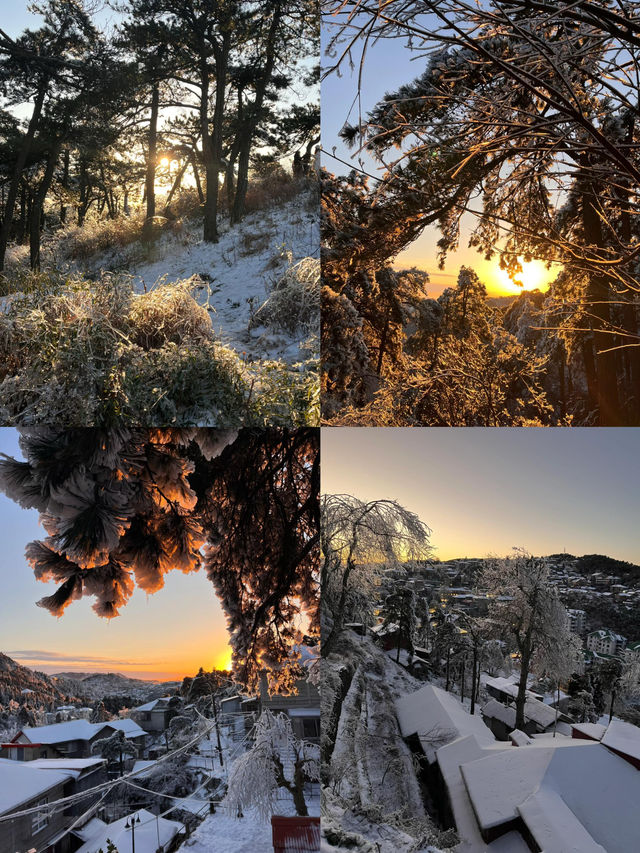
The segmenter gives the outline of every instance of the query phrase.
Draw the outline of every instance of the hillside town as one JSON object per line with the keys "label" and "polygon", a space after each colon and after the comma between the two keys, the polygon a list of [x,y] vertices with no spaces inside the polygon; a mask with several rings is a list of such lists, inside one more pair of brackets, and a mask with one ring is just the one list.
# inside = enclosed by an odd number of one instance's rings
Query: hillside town
{"label": "hillside town", "polygon": [[[640,635],[620,630],[638,597],[638,567],[598,555],[537,557],[520,548],[505,557],[437,561],[428,552],[429,528],[397,502],[385,499],[365,502],[348,494],[325,496],[326,519],[323,598],[325,679],[323,685],[323,835],[329,850],[374,850],[378,853],[450,852],[461,853],[627,853],[636,848],[640,825],[637,806],[640,796]],[[611,601],[609,609],[601,613],[597,601]],[[576,606],[576,590],[584,606]]]}
{"label": "hillside town", "polygon": [[[43,701],[37,684],[54,685],[59,680],[35,672],[17,702],[14,730],[0,744],[0,853],[115,853],[171,853],[181,850],[198,853],[217,848],[261,853],[284,850],[289,839],[304,839],[311,850],[319,844],[318,746],[320,738],[320,694],[307,674],[314,657],[312,649],[304,649],[302,675],[288,695],[271,694],[266,670],[262,673],[258,693],[249,696],[238,690],[229,673],[201,671],[170,688],[170,692],[112,714],[107,709],[117,697],[105,697],[85,706],[80,700],[59,704]],[[103,683],[119,684],[121,689],[140,690],[138,681],[113,674],[100,676]],[[5,669],[32,672],[3,656]],[[35,725],[20,725],[17,721],[36,717]],[[158,693],[158,684],[149,683],[149,696]]]}

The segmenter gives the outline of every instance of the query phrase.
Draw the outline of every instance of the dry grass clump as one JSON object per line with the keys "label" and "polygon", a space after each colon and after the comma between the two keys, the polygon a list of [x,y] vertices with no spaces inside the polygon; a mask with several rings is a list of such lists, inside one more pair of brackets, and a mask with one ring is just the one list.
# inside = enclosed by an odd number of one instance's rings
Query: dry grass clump
{"label": "dry grass clump", "polygon": [[145,350],[156,349],[169,342],[179,344],[186,339],[203,342],[211,340],[211,322],[208,312],[193,299],[192,292],[194,285],[201,282],[192,278],[177,284],[162,284],[135,299],[130,307],[129,316],[132,342]]}
{"label": "dry grass clump", "polygon": [[281,204],[290,201],[300,195],[307,182],[294,178],[281,168],[276,168],[261,178],[256,178],[250,183],[245,200],[245,210],[249,213],[264,209],[275,204]]}
{"label": "dry grass clump", "polygon": [[47,242],[57,261],[91,261],[97,255],[106,251],[122,249],[135,243],[154,241],[163,233],[180,233],[183,226],[182,219],[174,217],[170,219],[158,216],[153,219],[151,228],[145,232],[145,218],[143,212],[127,217],[87,221],[83,226],[68,226],[55,232]]}
{"label": "dry grass clump", "polygon": [[51,423],[67,426],[104,426],[119,421],[151,426],[176,425],[238,426],[243,425],[318,423],[317,373],[314,366],[296,373],[279,363],[247,365],[233,351],[216,343],[207,311],[190,295],[195,280],[162,285],[147,293],[135,295],[129,277],[105,274],[95,283],[78,278],[66,279],[56,273],[38,275],[38,286],[8,297],[0,317],[0,421],[8,425]]}
{"label": "dry grass clump", "polygon": [[207,313],[190,297],[188,283],[170,288],[167,284],[150,293],[134,295],[128,278],[106,275],[98,282],[88,283],[80,279],[67,280],[44,302],[34,293],[13,296],[0,320],[0,418],[6,424],[27,424],[47,421],[64,425],[102,425],[121,418],[142,424],[189,423],[235,424],[249,416],[250,382],[239,359],[231,352],[215,343]]}
{"label": "dry grass clump", "polygon": [[321,268],[319,259],[308,257],[287,269],[280,279],[276,282],[268,298],[254,314],[250,322],[250,328],[256,328],[262,325],[292,333],[300,331],[307,333],[319,334]]}

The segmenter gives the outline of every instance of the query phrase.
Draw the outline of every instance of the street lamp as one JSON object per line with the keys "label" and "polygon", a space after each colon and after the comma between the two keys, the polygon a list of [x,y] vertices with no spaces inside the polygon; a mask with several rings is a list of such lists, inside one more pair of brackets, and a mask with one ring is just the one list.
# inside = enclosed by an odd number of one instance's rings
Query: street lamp
{"label": "street lamp", "polygon": [[132,816],[131,823],[128,818],[125,824],[125,829],[131,829],[132,835],[132,853],[135,853],[135,824],[140,823],[140,819],[138,813]]}

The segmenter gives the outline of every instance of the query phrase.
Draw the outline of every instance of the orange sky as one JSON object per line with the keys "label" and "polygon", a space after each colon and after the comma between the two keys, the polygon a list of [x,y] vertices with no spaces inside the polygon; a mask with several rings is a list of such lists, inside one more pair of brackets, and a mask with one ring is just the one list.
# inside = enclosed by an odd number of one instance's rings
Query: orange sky
{"label": "orange sky", "polygon": [[395,259],[394,268],[399,269],[414,267],[427,271],[430,276],[430,285],[426,286],[430,297],[437,298],[445,288],[455,286],[460,267],[464,265],[473,268],[487,288],[488,295],[492,297],[515,296],[519,295],[523,288],[527,290],[538,289],[545,292],[558,273],[559,266],[555,265],[549,271],[542,261],[534,261],[523,265],[522,287],[510,280],[506,272],[500,269],[498,255],[488,262],[481,253],[467,246],[468,232],[459,249],[448,255],[445,270],[438,270],[437,247],[438,232],[430,228]]}

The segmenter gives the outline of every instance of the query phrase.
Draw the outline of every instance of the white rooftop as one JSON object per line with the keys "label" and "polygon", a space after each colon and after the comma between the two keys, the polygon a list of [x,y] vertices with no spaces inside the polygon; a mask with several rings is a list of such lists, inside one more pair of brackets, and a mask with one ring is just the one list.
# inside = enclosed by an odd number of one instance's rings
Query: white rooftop
{"label": "white rooftop", "polygon": [[495,737],[480,716],[471,716],[455,696],[431,684],[427,684],[419,690],[396,700],[396,712],[403,737],[417,734],[422,744],[425,754],[431,763],[435,758],[437,748],[458,738],[473,735],[481,746],[495,743]]}
{"label": "white rooftop", "polygon": [[603,745],[636,759],[640,759],[640,729],[636,726],[618,719],[612,719],[601,741]]}
{"label": "white rooftop", "polygon": [[59,770],[46,772],[31,766],[32,762],[19,762],[7,759],[0,759],[0,814],[15,810],[20,806],[41,795],[58,784],[66,782],[70,774]]}
{"label": "white rooftop", "polygon": [[98,853],[107,849],[107,842],[111,841],[119,853],[132,853],[132,831],[124,825],[133,817],[138,816],[141,822],[135,824],[135,847],[136,853],[156,853],[159,849],[163,851],[168,849],[175,836],[184,830],[183,824],[163,818],[158,818],[150,812],[141,809],[128,817],[109,824],[96,820],[91,821],[91,825],[88,832],[83,834],[85,842],[76,853]]}
{"label": "white rooftop", "polygon": [[640,799],[640,775],[628,762],[610,752],[598,743],[564,738],[554,745],[549,738],[535,750],[529,747],[496,751],[461,766],[466,788],[479,824],[485,829],[496,828],[521,816],[542,850],[557,853],[596,853],[624,853],[636,849],[640,825],[638,806]]}
{"label": "white rooftop", "polygon": [[[24,727],[19,734],[23,735],[29,742],[34,743],[54,744],[74,740],[90,740],[104,729],[110,727],[124,732],[126,737],[133,737],[144,736],[145,732],[131,719],[114,720],[100,723],[91,723],[84,719],[78,719],[44,726],[32,727]],[[106,737],[109,732],[105,732]]]}

